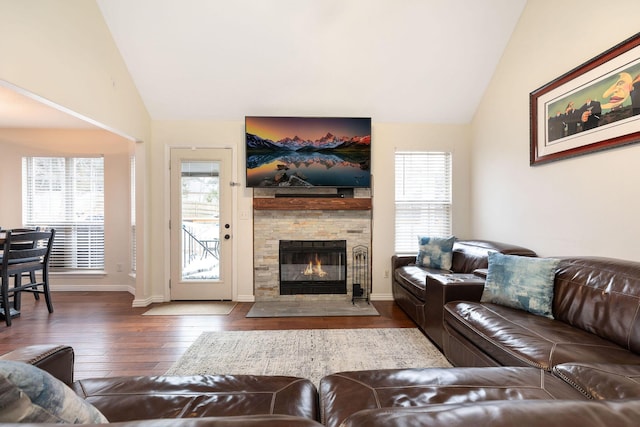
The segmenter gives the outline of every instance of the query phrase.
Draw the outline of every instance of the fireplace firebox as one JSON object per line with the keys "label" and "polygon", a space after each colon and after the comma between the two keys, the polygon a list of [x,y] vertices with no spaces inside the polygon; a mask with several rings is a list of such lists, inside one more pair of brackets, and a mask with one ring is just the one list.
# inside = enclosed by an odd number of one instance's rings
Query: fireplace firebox
{"label": "fireplace firebox", "polygon": [[346,267],[346,240],[279,240],[280,295],[310,294],[346,294]]}

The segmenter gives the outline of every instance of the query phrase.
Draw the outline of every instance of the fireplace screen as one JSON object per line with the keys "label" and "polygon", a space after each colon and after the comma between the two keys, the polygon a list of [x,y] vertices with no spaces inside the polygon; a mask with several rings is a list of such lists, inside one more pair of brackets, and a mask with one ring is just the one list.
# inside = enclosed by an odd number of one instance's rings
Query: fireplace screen
{"label": "fireplace screen", "polygon": [[346,294],[346,240],[319,241],[281,240],[279,247],[280,281],[280,295],[305,294]]}

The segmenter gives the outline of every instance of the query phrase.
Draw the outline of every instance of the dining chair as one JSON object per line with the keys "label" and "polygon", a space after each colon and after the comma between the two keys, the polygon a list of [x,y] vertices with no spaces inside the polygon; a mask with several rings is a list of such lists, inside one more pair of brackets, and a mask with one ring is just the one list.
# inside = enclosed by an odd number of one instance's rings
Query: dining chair
{"label": "dining chair", "polygon": [[[11,230],[6,231],[3,245],[2,262],[0,268],[0,295],[6,324],[11,327],[10,298],[13,297],[13,309],[20,311],[20,297],[22,292],[27,292],[44,295],[49,314],[53,312],[53,307],[50,294],[49,277],[49,260],[56,230],[45,231],[15,232]],[[32,280],[38,270],[42,272],[41,281]],[[27,283],[22,282],[23,278],[28,278]],[[9,285],[13,278],[13,288]],[[28,276],[22,275],[28,272]]]}
{"label": "dining chair", "polygon": [[[40,231],[40,227],[35,227],[33,228],[12,228],[11,230],[13,234],[20,233],[30,232],[35,231]],[[31,271],[29,272],[24,272],[23,275],[28,275],[32,283],[36,281],[36,271]],[[27,248],[23,245],[18,243],[13,245],[18,248]],[[39,300],[39,294],[35,293],[34,294],[35,300]],[[36,244],[37,242],[35,241],[31,244]]]}

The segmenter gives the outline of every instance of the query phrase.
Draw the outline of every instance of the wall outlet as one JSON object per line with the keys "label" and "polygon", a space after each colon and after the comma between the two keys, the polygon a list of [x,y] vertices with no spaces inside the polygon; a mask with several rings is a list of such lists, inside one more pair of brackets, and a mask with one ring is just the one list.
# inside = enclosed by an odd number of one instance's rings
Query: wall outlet
{"label": "wall outlet", "polygon": [[389,278],[390,274],[390,271],[389,270],[385,270],[384,273],[384,278]]}
{"label": "wall outlet", "polygon": [[123,265],[122,263],[118,263],[117,262],[116,267],[117,272],[122,272],[123,270]]}

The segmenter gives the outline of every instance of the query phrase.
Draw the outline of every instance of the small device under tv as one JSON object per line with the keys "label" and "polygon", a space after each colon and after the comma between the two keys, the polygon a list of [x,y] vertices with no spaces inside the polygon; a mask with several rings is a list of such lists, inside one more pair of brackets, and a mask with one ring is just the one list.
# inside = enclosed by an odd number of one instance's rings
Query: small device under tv
{"label": "small device under tv", "polygon": [[340,188],[369,188],[371,184],[371,118],[323,117],[287,117],[247,116],[245,119],[246,187],[277,188],[331,187]]}

